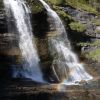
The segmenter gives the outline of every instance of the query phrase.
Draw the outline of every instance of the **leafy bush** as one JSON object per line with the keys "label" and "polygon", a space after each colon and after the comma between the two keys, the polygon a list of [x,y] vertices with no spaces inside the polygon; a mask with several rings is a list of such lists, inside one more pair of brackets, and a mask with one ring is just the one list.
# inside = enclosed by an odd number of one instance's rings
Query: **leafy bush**
{"label": "leafy bush", "polygon": [[85,25],[80,23],[81,22],[73,22],[69,24],[71,30],[79,32],[84,32],[86,30],[86,26]]}

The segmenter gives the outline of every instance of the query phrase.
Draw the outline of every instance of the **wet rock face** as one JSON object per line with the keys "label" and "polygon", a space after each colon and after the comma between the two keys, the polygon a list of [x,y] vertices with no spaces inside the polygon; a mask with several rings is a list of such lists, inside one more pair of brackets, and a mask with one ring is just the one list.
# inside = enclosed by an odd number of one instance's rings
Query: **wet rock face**
{"label": "wet rock face", "polygon": [[36,14],[34,14],[33,13],[32,18],[33,32],[36,37],[39,38],[45,38],[46,36],[46,32],[49,31],[49,24],[47,20],[48,17],[46,12],[44,9],[43,11]]}
{"label": "wet rock face", "polygon": [[[10,27],[12,31],[14,28],[11,27],[16,25],[14,25],[14,21],[12,19],[9,19],[9,21],[8,21],[8,18],[6,17],[6,13],[3,5],[2,8],[0,8],[0,52],[2,52],[2,51],[6,51],[7,49],[11,49],[12,45],[14,45],[15,48],[17,46],[17,39],[18,39],[18,36],[15,34],[14,33],[8,33],[8,27]],[[12,26],[9,24],[9,21],[12,22]],[[1,6],[0,6],[1,7]],[[14,31],[13,32],[14,32]]]}
{"label": "wet rock face", "polygon": [[[1,67],[0,72],[0,77],[5,77],[3,76],[7,77],[5,76],[11,77],[12,70],[11,69],[15,67],[15,68],[20,67],[21,61],[21,53],[19,49],[18,40],[19,42],[19,37],[17,33],[15,33],[14,29],[16,29],[15,24],[13,19],[8,19],[7,20],[6,15],[4,10],[1,10],[0,13],[0,32],[1,30],[0,35],[0,57],[1,55],[0,62],[0,69]],[[41,70],[43,71],[44,75],[44,79],[49,80],[48,81],[52,80],[49,78],[53,77],[51,78],[55,77],[54,81],[55,80],[56,80],[55,82],[57,81],[55,76],[53,74],[51,66],[52,64],[52,60],[53,60],[50,54],[48,46],[48,33],[49,35],[49,36],[53,36],[54,32],[53,31],[55,30],[52,30],[52,32],[48,29],[50,28],[48,18],[47,13],[43,8],[41,11],[40,7],[38,11],[33,11],[32,8],[33,10],[32,6],[34,6],[38,5],[38,2],[35,2],[35,5],[33,0],[31,4],[29,1],[30,8],[31,7],[32,12],[31,15],[30,13],[32,21],[31,19],[33,29],[33,33],[35,37],[37,47],[40,58],[42,63],[41,64]],[[11,33],[8,33],[8,28],[10,29]],[[8,75],[3,75],[3,73],[5,73]],[[48,76],[48,79],[47,78]]]}
{"label": "wet rock face", "polygon": [[[11,74],[12,72],[11,67],[13,64],[17,64],[18,62],[19,57],[20,53],[20,51],[18,47],[18,35],[15,33],[8,33],[8,23],[7,19],[8,20],[6,16],[5,10],[3,6],[1,6],[1,2],[2,0],[0,2],[0,79],[6,79],[11,78],[12,75]],[[9,23],[9,28],[10,26],[12,30],[13,29],[10,25]],[[12,19],[11,22],[13,23]],[[14,24],[13,25],[14,27]]]}
{"label": "wet rock face", "polygon": [[7,24],[5,11],[3,4],[3,0],[0,0],[0,34],[5,33],[7,33]]}
{"label": "wet rock face", "polygon": [[7,31],[7,26],[6,17],[4,11],[4,9],[0,9],[0,33],[6,33]]}

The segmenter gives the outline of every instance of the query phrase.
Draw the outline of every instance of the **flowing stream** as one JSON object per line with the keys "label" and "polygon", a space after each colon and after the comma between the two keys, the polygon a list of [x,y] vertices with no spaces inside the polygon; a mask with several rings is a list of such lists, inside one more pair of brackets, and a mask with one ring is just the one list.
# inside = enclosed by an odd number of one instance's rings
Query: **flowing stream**
{"label": "flowing stream", "polygon": [[[32,31],[32,28],[30,20],[30,15],[29,15],[31,12],[29,8],[24,0],[3,0],[4,2],[4,4],[6,12],[7,18],[9,18],[12,19],[13,18],[16,28],[16,32],[15,33],[17,32],[19,35],[19,47],[21,51],[22,59],[23,57],[23,62],[22,67],[18,68],[17,67],[14,71],[13,77],[21,77],[30,78],[35,81],[42,82],[43,82],[42,73],[40,69],[40,68],[39,64],[40,60],[38,56],[36,48]],[[12,23],[8,22],[9,24],[8,26]],[[9,27],[7,28],[12,28],[13,30],[13,27]],[[11,14],[13,17],[11,18]],[[10,30],[12,29],[7,29]]]}
{"label": "flowing stream", "polygon": [[[76,84],[76,82],[79,82],[84,80],[85,81],[91,80],[92,78],[92,76],[87,73],[84,68],[84,65],[80,63],[79,62],[79,61],[76,54],[71,50],[71,48],[69,40],[68,40],[66,31],[63,24],[61,20],[55,11],[51,9],[49,5],[44,1],[43,0],[39,0],[43,5],[47,11],[49,17],[52,18],[54,27],[55,27],[55,30],[58,35],[54,37],[49,37],[48,40],[50,52],[54,59],[52,64],[52,68],[55,75],[58,81],[62,80],[62,84],[70,85],[72,84]],[[62,78],[64,79],[61,79]]]}

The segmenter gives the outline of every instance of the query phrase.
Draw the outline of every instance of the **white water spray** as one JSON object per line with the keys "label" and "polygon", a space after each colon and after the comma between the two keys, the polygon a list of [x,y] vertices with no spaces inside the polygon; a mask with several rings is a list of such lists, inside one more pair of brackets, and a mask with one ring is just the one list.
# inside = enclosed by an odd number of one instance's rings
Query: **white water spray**
{"label": "white water spray", "polygon": [[[70,84],[76,84],[76,82],[78,82],[83,81],[81,80],[87,81],[92,79],[92,76],[87,73],[84,68],[83,64],[79,63],[77,56],[72,52],[69,40],[68,40],[66,31],[63,24],[61,20],[55,11],[53,11],[50,7],[45,1],[41,0],[39,0],[43,5],[47,11],[49,17],[51,17],[53,19],[54,23],[55,30],[57,31],[58,36],[53,37],[49,37],[49,46],[51,54],[54,58],[52,68],[53,66],[52,70],[53,68],[54,73],[58,80],[60,80],[58,75],[59,73],[63,73],[63,74],[65,77],[64,82],[63,80],[62,84],[72,85]],[[56,65],[56,66],[53,65],[57,64]],[[56,55],[57,57],[54,56]],[[57,72],[58,69],[58,73]]]}
{"label": "white water spray", "polygon": [[43,82],[42,75],[42,74],[39,67],[39,61],[40,61],[37,53],[36,48],[34,41],[34,39],[32,33],[32,29],[30,19],[30,14],[29,16],[30,10],[28,6],[27,6],[25,1],[23,0],[4,0],[4,3],[8,19],[9,18],[11,13],[13,16],[13,18],[15,22],[17,30],[19,34],[19,45],[22,55],[23,60],[24,64],[23,62],[23,66],[22,68],[21,66],[19,71],[16,67],[16,70],[14,72],[14,77],[23,76],[21,77],[30,78],[34,80],[34,81]]}

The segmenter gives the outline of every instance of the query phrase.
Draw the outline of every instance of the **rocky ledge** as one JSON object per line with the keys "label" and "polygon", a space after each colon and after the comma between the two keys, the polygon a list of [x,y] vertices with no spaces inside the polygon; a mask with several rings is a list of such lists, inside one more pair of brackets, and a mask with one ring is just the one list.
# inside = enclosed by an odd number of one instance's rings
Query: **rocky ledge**
{"label": "rocky ledge", "polygon": [[100,79],[96,79],[87,83],[82,82],[82,83],[79,84],[81,85],[74,85],[68,86],[61,84],[44,84],[36,83],[28,79],[13,79],[8,82],[4,81],[4,80],[0,82],[0,99],[3,100],[23,100],[21,99],[28,100],[43,100],[41,99],[46,100],[67,100],[65,99],[70,100],[99,100],[100,98],[100,92],[99,87],[100,83]]}

